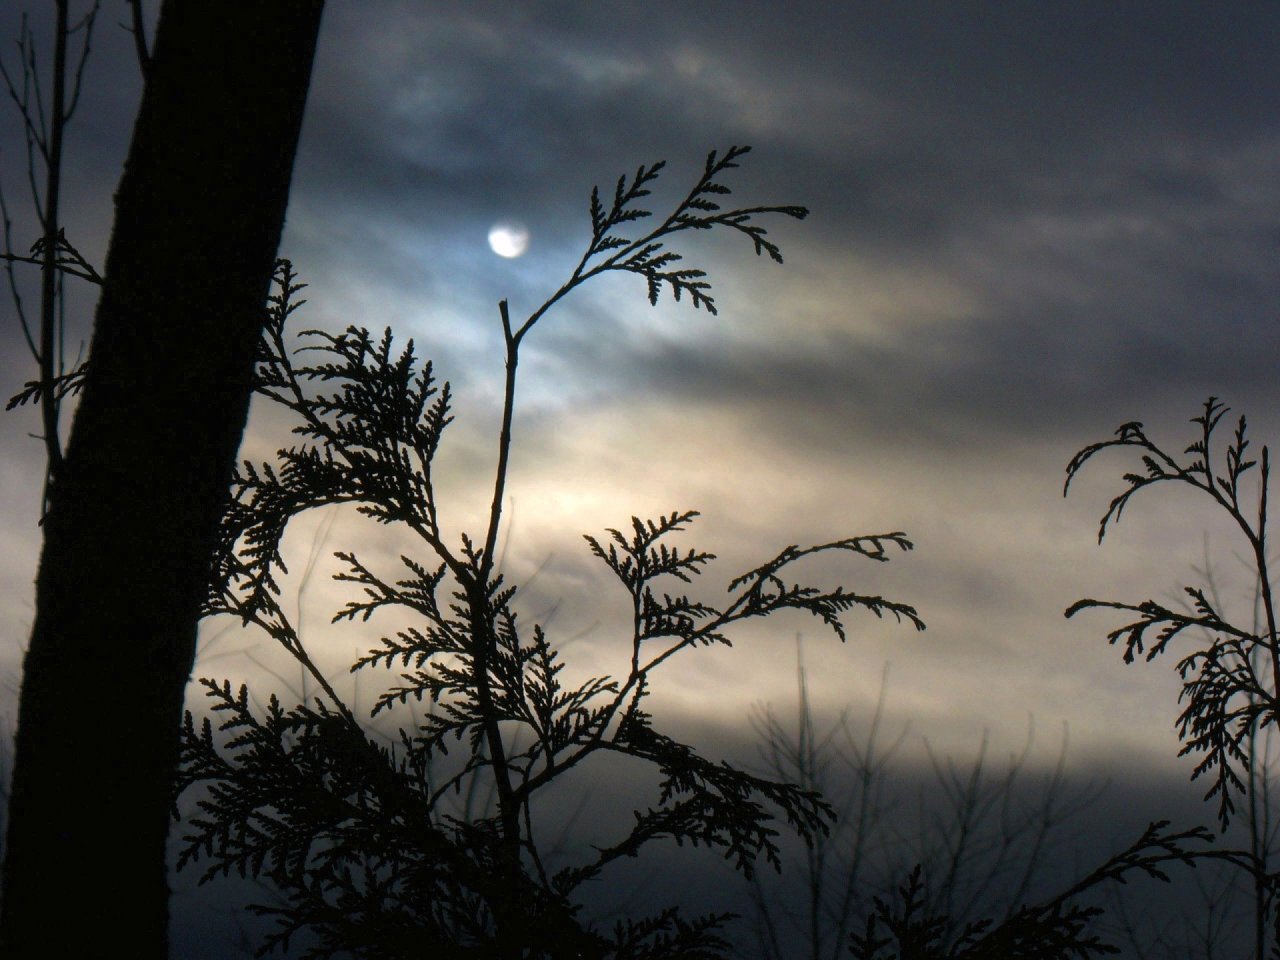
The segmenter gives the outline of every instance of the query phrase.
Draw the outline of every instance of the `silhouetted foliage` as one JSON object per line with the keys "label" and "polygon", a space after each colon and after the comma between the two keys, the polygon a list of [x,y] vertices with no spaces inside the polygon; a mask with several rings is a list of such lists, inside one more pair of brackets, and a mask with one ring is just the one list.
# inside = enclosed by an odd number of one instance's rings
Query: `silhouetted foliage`
{"label": "silhouetted foliage", "polygon": [[[1119,948],[1098,932],[1103,909],[1092,895],[1105,885],[1122,884],[1135,872],[1167,883],[1166,865],[1216,861],[1248,879],[1256,892],[1257,958],[1280,954],[1266,953],[1262,935],[1265,919],[1280,930],[1280,912],[1275,909],[1278,878],[1267,871],[1266,844],[1254,830],[1249,850],[1222,849],[1202,827],[1173,833],[1165,820],[1152,824],[1134,844],[1050,900],[1029,899],[1025,874],[1006,909],[978,908],[956,889],[958,877],[942,863],[917,864],[887,895],[871,895],[886,888],[870,860],[865,834],[885,803],[874,785],[889,755],[875,749],[878,707],[864,748],[845,733],[850,757],[831,744],[845,719],[823,735],[813,727],[800,671],[800,728],[794,739],[769,712],[758,725],[770,770],[826,793],[828,768],[838,759],[858,777],[858,796],[846,798],[839,806],[856,823],[849,853],[833,849],[831,835],[819,836],[807,854],[809,892],[795,911],[790,904],[766,903],[762,889],[753,888],[764,954],[780,957],[798,955],[796,942],[780,935],[779,921],[789,921],[807,956],[827,955],[832,933],[847,929],[853,916],[863,916],[862,931],[846,938],[853,955],[864,960],[976,960],[980,958],[1083,958],[1120,953]],[[1138,605],[1086,600],[1067,610],[1068,617],[1084,607],[1110,607],[1139,612],[1142,618],[1109,634],[1112,643],[1126,640],[1126,663],[1145,652],[1150,660],[1187,628],[1202,628],[1208,645],[1180,661],[1187,705],[1180,720],[1186,753],[1198,749],[1212,754],[1194,776],[1220,766],[1220,779],[1208,796],[1226,796],[1222,827],[1233,809],[1227,786],[1243,789],[1244,781],[1225,767],[1234,761],[1247,769],[1257,731],[1275,721],[1274,695],[1275,627],[1239,628],[1224,619],[1211,581],[1208,588],[1189,588],[1189,613],[1150,602]],[[1222,470],[1211,469],[1210,440],[1225,408],[1210,398],[1197,422],[1202,435],[1186,449],[1194,458],[1184,466],[1150,442],[1137,422],[1122,425],[1115,440],[1086,447],[1068,466],[1068,483],[1092,456],[1109,446],[1140,445],[1146,474],[1127,474],[1128,489],[1113,500],[1102,522],[1100,537],[1136,491],[1159,480],[1180,479],[1211,495],[1246,533],[1258,572],[1257,619],[1273,625],[1265,542],[1267,451],[1261,452],[1261,487],[1256,524],[1246,516],[1241,478],[1256,465],[1249,457],[1243,417],[1225,451]],[[961,835],[977,799],[958,790]],[[948,826],[940,821],[927,829],[944,835]],[[1267,800],[1251,798],[1250,816]]]}
{"label": "silhouetted foliage", "polygon": [[[50,487],[62,466],[63,452],[59,431],[60,403],[67,391],[53,388],[54,381],[66,378],[64,276],[68,274],[102,284],[102,277],[67,239],[60,211],[65,134],[79,102],[101,0],[97,0],[73,23],[66,0],[52,3],[54,16],[52,61],[45,79],[36,48],[35,35],[24,11],[17,42],[21,79],[0,57],[0,79],[21,117],[31,199],[41,233],[24,256],[14,252],[11,218],[2,182],[0,186],[0,219],[3,223],[3,260],[14,309],[29,350],[39,370],[39,379],[26,384],[22,395],[39,403],[46,456],[46,471],[43,510],[49,506]],[[38,318],[29,318],[14,267],[17,262],[40,266],[40,296]],[[72,34],[78,34],[78,51],[72,49]],[[8,408],[27,401],[14,398]],[[82,368],[78,362],[74,364],[73,375]]]}
{"label": "silhouetted foliage", "polygon": [[[1211,586],[1185,586],[1186,609],[1175,609],[1150,599],[1137,603],[1083,599],[1066,609],[1067,618],[1087,608],[1123,610],[1134,618],[1107,634],[1110,644],[1123,643],[1126,664],[1141,656],[1149,662],[1167,651],[1173,641],[1193,637],[1194,648],[1176,662],[1183,688],[1179,700],[1184,705],[1177,721],[1182,747],[1179,755],[1202,754],[1190,778],[1213,777],[1204,799],[1216,801],[1218,819],[1224,830],[1236,814],[1236,797],[1256,789],[1251,767],[1255,737],[1277,721],[1280,700],[1280,644],[1269,567],[1267,546],[1269,454],[1265,445],[1258,459],[1252,459],[1244,415],[1219,452],[1213,445],[1215,432],[1229,409],[1212,396],[1192,421],[1198,434],[1177,457],[1151,440],[1137,420],[1120,425],[1113,438],[1084,447],[1068,464],[1064,495],[1086,462],[1108,448],[1134,448],[1138,453],[1144,470],[1124,474],[1126,489],[1111,500],[1099,526],[1099,543],[1136,493],[1169,481],[1191,487],[1226,512],[1247,543],[1247,561],[1256,580],[1258,613],[1247,628],[1230,621],[1221,609]],[[1254,822],[1258,797],[1249,795],[1252,848],[1248,865],[1255,887],[1255,955],[1263,957],[1266,919],[1270,915],[1280,931],[1280,905],[1266,859],[1268,846]],[[1280,935],[1273,937],[1273,951],[1280,951]],[[1250,476],[1258,480],[1254,489],[1246,482]]]}
{"label": "silhouetted foliage", "polygon": [[[1137,604],[1087,599],[1078,601],[1065,611],[1068,617],[1086,608],[1112,608],[1137,614],[1137,618],[1107,634],[1112,645],[1123,640],[1126,664],[1142,654],[1148,662],[1166,651],[1170,643],[1189,629],[1200,628],[1209,638],[1209,643],[1178,660],[1177,668],[1182,679],[1184,707],[1178,721],[1183,754],[1204,753],[1191,778],[1211,773],[1215,779],[1205,798],[1217,798],[1219,820],[1225,829],[1236,809],[1232,793],[1245,791],[1238,769],[1248,769],[1245,742],[1255,729],[1275,722],[1280,659],[1266,552],[1267,488],[1269,476],[1268,450],[1262,448],[1257,507],[1252,509],[1242,502],[1241,479],[1259,463],[1247,457],[1246,418],[1240,417],[1232,437],[1223,450],[1221,467],[1214,463],[1210,447],[1214,432],[1228,409],[1211,396],[1193,422],[1201,431],[1183,452],[1191,457],[1183,463],[1149,440],[1140,422],[1127,422],[1117,429],[1116,438],[1083,448],[1069,463],[1066,491],[1072,479],[1094,455],[1110,447],[1137,447],[1145,471],[1123,475],[1128,488],[1112,500],[1099,526],[1100,543],[1110,521],[1118,521],[1129,500],[1139,491],[1168,480],[1188,485],[1206,495],[1229,514],[1248,542],[1251,558],[1256,562],[1266,623],[1261,634],[1234,625],[1224,618],[1202,587],[1184,587],[1191,610],[1176,610],[1148,599]],[[1256,508],[1256,520],[1245,514]]]}
{"label": "silhouetted foliage", "polygon": [[[882,561],[912,544],[898,531],[786,549],[729,582],[727,598],[715,604],[669,586],[692,584],[714,558],[710,553],[671,544],[697,516],[685,510],[585,538],[592,553],[613,571],[633,605],[628,672],[564,685],[560,652],[539,624],[525,630],[494,557],[505,487],[519,343],[547,309],[580,283],[610,269],[642,274],[652,303],[663,286],[714,313],[705,272],[683,267],[667,243],[679,230],[727,227],[746,234],[757,253],[782,258],[755,219],[771,212],[801,219],[804,207],[768,206],[722,211],[715,198],[730,193],[717,179],[748,150],[738,147],[710,155],[695,188],[658,227],[632,241],[614,229],[650,216],[636,206],[664,164],[640,167],[632,180],[620,179],[609,211],[592,191],[592,242],[568,281],[517,329],[501,302],[507,377],[492,506],[485,535],[452,546],[440,525],[432,470],[452,398],[412,350],[353,326],[340,335],[306,330],[315,363],[295,366],[283,333],[301,287],[288,261],[281,261],[257,364],[259,392],[292,411],[302,444],[280,451],[277,464],[243,464],[225,515],[206,615],[229,614],[260,627],[292,653],[319,684],[325,696],[287,709],[273,696],[262,716],[254,712],[246,687],[202,679],[218,724],[186,715],[179,788],[207,785],[180,849],[179,866],[206,861],[203,880],[231,873],[269,878],[284,894],[286,906],[256,906],[279,921],[263,948],[285,947],[303,929],[315,936],[305,956],[415,957],[447,945],[451,956],[604,957],[715,957],[729,949],[718,932],[727,915],[685,920],[674,910],[600,932],[579,918],[574,892],[614,862],[659,839],[712,848],[749,877],[759,861],[778,866],[777,834],[783,823],[808,843],[827,829],[832,810],[816,793],[714,761],[656,729],[645,704],[655,670],[689,648],[727,643],[735,623],[791,609],[807,611],[845,639],[844,616],[857,608],[924,627],[914,608],[885,598],[797,582],[788,572],[796,560],[824,552]],[[387,747],[375,740],[307,655],[302,639],[280,606],[281,540],[292,518],[316,506],[351,503],[370,518],[416,536],[419,552],[402,554],[399,578],[380,575],[346,550],[336,554],[346,568],[335,577],[362,590],[333,619],[366,621],[386,607],[410,613],[417,623],[382,639],[350,669],[391,669],[399,675],[373,705],[372,714],[425,700],[431,707]],[[536,836],[534,795],[597,755],[641,760],[659,773],[658,791],[627,831],[569,867],[547,870]],[[497,799],[491,811],[460,817],[449,802],[482,779]],[[442,771],[445,755],[460,748],[461,761]]]}
{"label": "silhouetted foliage", "polygon": [[950,935],[949,917],[927,911],[926,882],[918,865],[890,899],[875,898],[875,909],[867,918],[865,932],[851,936],[851,954],[858,960],[1076,960],[1119,953],[1118,949],[1092,932],[1089,924],[1104,912],[1099,906],[1079,904],[1078,899],[1103,883],[1127,883],[1128,875],[1135,872],[1168,883],[1165,867],[1173,862],[1191,866],[1206,858],[1223,859],[1250,867],[1245,854],[1196,847],[1213,842],[1213,836],[1201,827],[1172,833],[1168,821],[1152,822],[1132,845],[1053,898],[1038,904],[1019,907],[1001,921],[986,919],[968,923],[957,936]]}
{"label": "silhouetted foliage", "polygon": [[878,914],[873,899],[895,891],[912,863],[922,880],[913,898],[913,912],[928,919],[939,943],[955,942],[968,925],[992,916],[1011,917],[1027,905],[1032,888],[1043,888],[1054,866],[1056,849],[1075,842],[1072,822],[1102,792],[1096,783],[1070,790],[1066,781],[1066,731],[1055,767],[1030,794],[1032,730],[1023,749],[1002,768],[991,762],[985,735],[973,759],[962,766],[935,755],[925,740],[933,775],[910,794],[895,775],[894,759],[907,735],[906,727],[890,738],[883,733],[888,667],[874,711],[863,727],[854,725],[847,711],[828,725],[819,725],[808,695],[807,670],[798,666],[798,707],[793,728],[767,707],[752,718],[767,773],[821,793],[837,812],[831,831],[806,848],[789,851],[781,878],[755,877],[749,888],[754,908],[756,956],[766,960],[834,960],[848,953],[850,933]]}

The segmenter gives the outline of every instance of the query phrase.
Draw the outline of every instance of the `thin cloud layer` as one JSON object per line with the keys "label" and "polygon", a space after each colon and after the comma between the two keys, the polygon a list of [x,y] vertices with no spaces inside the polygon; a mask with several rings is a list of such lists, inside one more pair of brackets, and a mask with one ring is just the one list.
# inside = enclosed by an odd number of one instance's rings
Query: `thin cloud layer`
{"label": "thin cloud layer", "polygon": [[[724,2],[660,4],[333,1],[327,11],[282,251],[310,285],[302,326],[391,325],[458,388],[458,415],[441,452],[441,497],[451,530],[474,529],[492,466],[502,365],[497,300],[526,316],[568,277],[589,238],[588,192],[659,158],[670,162],[650,207],[660,216],[689,189],[708,151],[746,142],[756,148],[726,180],[741,203],[805,203],[812,216],[767,224],[787,263],[756,259],[740,237],[690,236],[675,247],[712,275],[719,316],[665,300],[652,309],[638,277],[609,278],[573,294],[531,336],[522,367],[508,555],[514,582],[530,579],[525,615],[550,619],[590,669],[610,670],[616,597],[579,537],[640,514],[696,507],[707,515],[688,539],[723,555],[707,591],[794,542],[905,529],[918,548],[887,565],[824,567],[815,574],[916,604],[929,632],[856,618],[846,647],[804,620],[778,624],[671,681],[670,713],[740,723],[752,703],[792,697],[794,633],[803,632],[820,708],[865,710],[884,661],[893,661],[890,713],[954,752],[976,745],[984,729],[1015,743],[1032,712],[1046,730],[1067,722],[1079,762],[1175,752],[1172,664],[1122,669],[1102,614],[1065,621],[1061,611],[1080,596],[1169,597],[1203,560],[1202,531],[1219,570],[1232,570],[1230,532],[1185,500],[1156,493],[1099,549],[1096,520],[1119,487],[1120,460],[1099,464],[1066,502],[1060,490],[1069,455],[1129,419],[1144,418],[1177,450],[1203,397],[1216,393],[1256,421],[1259,440],[1278,436],[1275,334],[1280,230],[1280,73],[1275,68],[1280,9],[1092,3],[1050,6]],[[139,84],[128,40],[107,24],[90,61],[87,100],[73,125],[67,233],[100,263]],[[27,410],[8,414],[1,435],[8,563],[1,586],[10,672],[29,626],[41,454]],[[29,243],[21,136],[12,113],[0,115],[0,166],[20,249]],[[0,387],[13,394],[34,370],[9,306],[0,309]],[[488,227],[504,218],[529,225],[529,252],[502,262],[485,245]],[[253,674],[252,649],[224,636],[197,668]],[[256,406],[245,450],[270,451],[281,427]],[[346,520],[372,559],[399,547]],[[336,665],[350,653],[352,637],[317,632]],[[92,296],[79,296],[74,336],[87,338]],[[328,583],[308,595],[333,613],[342,591]],[[0,37],[16,34],[15,16],[4,13]]]}

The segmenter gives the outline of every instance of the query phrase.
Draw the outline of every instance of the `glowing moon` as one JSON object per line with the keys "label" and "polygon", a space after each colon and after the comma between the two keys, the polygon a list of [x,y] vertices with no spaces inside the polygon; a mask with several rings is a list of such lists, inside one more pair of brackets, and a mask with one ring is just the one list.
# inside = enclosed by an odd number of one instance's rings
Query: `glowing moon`
{"label": "glowing moon", "polygon": [[503,221],[494,225],[488,232],[488,243],[494,253],[505,258],[516,258],[522,255],[527,249],[529,240],[529,232],[522,224],[512,221]]}

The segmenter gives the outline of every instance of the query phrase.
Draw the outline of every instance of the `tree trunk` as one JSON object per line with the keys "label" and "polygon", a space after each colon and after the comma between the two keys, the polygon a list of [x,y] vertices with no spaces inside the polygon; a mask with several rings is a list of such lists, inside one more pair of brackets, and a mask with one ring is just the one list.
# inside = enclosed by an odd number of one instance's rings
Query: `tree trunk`
{"label": "tree trunk", "polygon": [[92,340],[88,379],[75,417],[62,471],[53,486],[38,577],[36,618],[24,668],[0,919],[0,957],[94,957],[117,953],[142,959],[167,956],[166,850],[180,719],[215,536],[249,405],[253,358],[282,227],[323,0],[222,3],[165,0],[132,143],[116,199],[116,216]]}

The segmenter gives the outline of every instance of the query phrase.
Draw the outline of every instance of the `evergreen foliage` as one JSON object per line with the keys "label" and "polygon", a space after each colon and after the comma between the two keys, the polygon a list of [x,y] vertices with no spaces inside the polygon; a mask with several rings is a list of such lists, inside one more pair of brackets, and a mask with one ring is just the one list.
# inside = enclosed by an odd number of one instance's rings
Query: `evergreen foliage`
{"label": "evergreen foliage", "polygon": [[1248,546],[1244,556],[1256,583],[1252,622],[1245,626],[1226,616],[1212,584],[1183,587],[1188,602],[1179,609],[1149,599],[1136,603],[1082,598],[1066,610],[1066,617],[1093,608],[1121,610],[1132,619],[1106,634],[1111,645],[1123,644],[1126,664],[1141,656],[1148,662],[1167,652],[1173,641],[1189,641],[1193,648],[1176,662],[1182,685],[1177,726],[1182,745],[1179,755],[1201,755],[1190,779],[1212,778],[1204,800],[1216,802],[1218,819],[1224,831],[1237,813],[1237,797],[1245,796],[1250,849],[1239,861],[1252,880],[1254,956],[1280,957],[1280,907],[1276,875],[1268,863],[1272,845],[1265,749],[1259,765],[1258,742],[1280,717],[1280,643],[1268,554],[1269,450],[1264,446],[1256,460],[1250,452],[1246,418],[1242,415],[1224,445],[1214,447],[1215,433],[1229,409],[1213,396],[1191,420],[1198,430],[1179,458],[1149,439],[1141,422],[1122,423],[1112,439],[1085,446],[1068,464],[1064,495],[1073,479],[1094,456],[1111,447],[1137,451],[1143,470],[1124,473],[1125,489],[1111,500],[1099,526],[1099,543],[1137,492],[1168,483],[1188,486],[1228,515]]}
{"label": "evergreen foliage", "polygon": [[864,933],[851,935],[851,955],[858,960],[1078,960],[1116,954],[1121,951],[1092,931],[1092,922],[1104,913],[1100,906],[1080,904],[1079,899],[1105,883],[1126,883],[1131,873],[1169,882],[1165,868],[1174,862],[1194,867],[1197,860],[1221,859],[1250,869],[1246,854],[1204,848],[1215,838],[1202,828],[1170,832],[1168,821],[1152,822],[1135,842],[1062,892],[1040,903],[1020,905],[1000,920],[984,919],[970,922],[957,934],[951,934],[950,917],[929,911],[926,881],[920,866],[915,867],[890,899],[875,898],[875,909],[867,916]]}
{"label": "evergreen foliage", "polygon": [[1111,644],[1123,643],[1126,664],[1143,655],[1148,662],[1165,653],[1171,642],[1190,631],[1199,631],[1209,641],[1181,658],[1176,665],[1184,685],[1180,699],[1185,705],[1177,721],[1184,754],[1205,754],[1192,773],[1192,780],[1208,774],[1214,778],[1205,799],[1217,799],[1218,819],[1225,830],[1236,808],[1234,796],[1246,790],[1239,772],[1248,770],[1247,740],[1255,731],[1276,722],[1280,691],[1280,653],[1267,559],[1266,535],[1269,458],[1267,448],[1262,448],[1256,508],[1248,505],[1241,481],[1259,462],[1249,458],[1245,416],[1241,417],[1217,464],[1210,450],[1214,432],[1229,409],[1212,396],[1192,421],[1200,433],[1183,451],[1191,458],[1181,462],[1148,438],[1140,421],[1121,424],[1113,439],[1086,446],[1069,462],[1064,493],[1080,470],[1095,454],[1112,447],[1137,447],[1145,471],[1124,474],[1127,489],[1112,499],[1099,525],[1099,543],[1135,494],[1160,483],[1175,482],[1190,486],[1225,510],[1246,540],[1257,574],[1263,611],[1262,630],[1239,627],[1225,618],[1204,587],[1184,587],[1189,609],[1173,609],[1149,599],[1135,604],[1082,598],[1065,611],[1068,617],[1088,608],[1111,608],[1138,616],[1107,634]]}
{"label": "evergreen foliage", "polygon": [[[204,863],[203,881],[231,873],[270,879],[284,903],[253,908],[278,920],[262,951],[288,947],[301,930],[311,933],[305,956],[408,957],[443,949],[448,956],[557,957],[709,957],[726,955],[722,915],[687,920],[674,910],[602,932],[579,918],[574,893],[613,862],[658,839],[709,847],[749,877],[759,861],[778,867],[782,824],[809,843],[827,830],[832,811],[818,794],[710,759],[657,729],[645,703],[655,670],[693,647],[727,643],[736,623],[792,609],[810,612],[844,640],[846,614],[860,609],[924,627],[913,607],[877,596],[797,582],[789,571],[796,560],[823,552],[881,561],[912,544],[898,532],[785,548],[765,563],[729,581],[727,599],[716,603],[683,593],[715,558],[707,552],[672,545],[697,516],[686,510],[586,538],[589,548],[617,576],[633,607],[629,671],[565,686],[561,654],[541,626],[524,628],[494,557],[507,472],[518,350],[523,337],[553,304],[584,281],[611,269],[644,275],[652,304],[663,287],[712,313],[716,309],[704,271],[684,266],[668,241],[681,230],[727,228],[746,234],[758,256],[782,257],[757,220],[768,213],[803,218],[802,206],[767,206],[722,210],[717,199],[730,193],[717,179],[747,152],[738,146],[708,157],[702,177],[670,216],[635,241],[615,231],[651,215],[637,206],[664,165],[659,162],[619,181],[609,210],[592,191],[592,241],[570,279],[518,328],[500,303],[507,357],[503,421],[489,526],[478,539],[462,534],[456,547],[440,523],[431,469],[450,414],[450,392],[408,345],[397,352],[389,329],[380,339],[355,326],[341,334],[304,331],[314,363],[298,365],[286,345],[285,324],[303,302],[291,264],[281,261],[257,361],[258,391],[292,412],[299,441],[270,463],[242,465],[224,516],[206,615],[229,614],[256,625],[284,646],[316,680],[324,695],[288,709],[273,695],[263,715],[254,712],[247,687],[202,679],[216,722],[186,714],[178,788],[205,787],[181,845],[179,866]],[[361,588],[333,620],[366,621],[386,607],[410,614],[417,623],[381,640],[351,670],[389,669],[398,675],[375,702],[372,714],[425,700],[431,706],[388,747],[378,742],[310,659],[299,633],[280,605],[281,540],[291,520],[308,509],[342,503],[417,540],[396,578],[381,575],[345,550],[338,578]],[[548,870],[537,837],[533,797],[595,756],[628,756],[658,771],[658,792],[625,833],[566,868]],[[497,798],[491,810],[460,817],[449,799],[483,782]],[[442,773],[442,758],[461,749],[463,761]]]}
{"label": "evergreen foliage", "polygon": [[[626,673],[565,683],[562,653],[541,624],[526,628],[495,558],[509,458],[519,346],[549,307],[591,277],[613,270],[643,275],[652,304],[662,289],[714,313],[709,281],[667,245],[680,230],[730,228],[746,235],[757,255],[782,256],[756,219],[767,213],[803,218],[801,206],[721,209],[717,198],[730,193],[718,180],[747,150],[711,154],[695,187],[658,226],[632,241],[616,230],[651,216],[637,206],[663,167],[660,162],[619,180],[607,211],[596,189],[589,204],[593,239],[568,281],[518,327],[499,303],[507,356],[504,407],[488,524],[480,536],[451,535],[442,525],[432,469],[451,415],[452,394],[408,344],[398,350],[392,333],[303,331],[303,346],[291,351],[285,331],[303,288],[289,261],[280,261],[256,364],[256,390],[291,412],[298,441],[271,462],[241,465],[223,516],[205,616],[231,615],[278,641],[317,683],[322,695],[287,708],[275,694],[257,710],[246,685],[201,678],[211,717],[185,716],[177,793],[200,788],[179,849],[179,868],[201,867],[201,883],[230,875],[268,879],[280,898],[250,908],[276,922],[258,952],[298,947],[306,958],[351,957],[707,958],[731,956],[726,913],[687,918],[675,907],[606,929],[581,916],[583,886],[655,840],[710,848],[750,879],[761,864],[780,869],[782,829],[811,845],[825,843],[835,811],[813,786],[756,774],[708,757],[658,729],[646,703],[657,670],[696,647],[728,644],[737,624],[788,610],[806,611],[844,641],[849,613],[860,611],[925,628],[914,607],[884,597],[796,580],[794,564],[813,555],[849,555],[881,563],[913,546],[902,532],[849,537],[809,546],[789,545],[765,562],[729,580],[722,600],[707,599],[690,590],[716,557],[678,542],[698,513],[680,510],[585,537],[589,551],[612,571],[632,608]],[[1255,856],[1196,847],[1213,839],[1201,829],[1170,833],[1163,821],[1078,883],[1044,903],[1014,905],[1003,918],[961,921],[930,905],[925,872],[919,865],[892,895],[880,898],[846,946],[860,960],[977,960],[981,958],[1086,958],[1116,952],[1090,929],[1101,909],[1078,902],[1084,893],[1136,871],[1165,880],[1164,864],[1216,857],[1243,867],[1271,889]],[[363,623],[388,610],[409,618],[411,624],[381,637],[350,668],[391,673],[366,718],[357,715],[311,659],[299,631],[281,606],[282,540],[293,519],[312,508],[342,504],[402,532],[408,543],[397,574],[385,575],[345,550],[335,579],[359,588],[332,620]],[[592,846],[566,866],[549,867],[534,800],[551,786],[607,757],[626,757],[657,772],[656,792],[611,841]],[[1144,445],[1149,477],[1130,476],[1131,489],[1113,502],[1102,529],[1136,489],[1160,479],[1183,479],[1209,491],[1241,521],[1239,478],[1249,469],[1242,421],[1223,476],[1210,481],[1207,441],[1221,413],[1211,400],[1201,421],[1200,459],[1181,469],[1128,423],[1114,441],[1089,447],[1072,461],[1069,478],[1098,450],[1116,444]],[[1225,640],[1184,662],[1203,671],[1191,690],[1195,739],[1232,761],[1240,758],[1212,732],[1269,708],[1222,717],[1214,692],[1240,675],[1203,664],[1245,654],[1249,637],[1224,629]],[[1137,610],[1145,619],[1111,635],[1141,654],[1146,628],[1160,626],[1153,657],[1183,628],[1224,624],[1201,591],[1194,616],[1088,600],[1077,604]],[[407,707],[413,718],[384,743],[369,721]],[[477,806],[469,799],[487,791],[492,802]]]}

